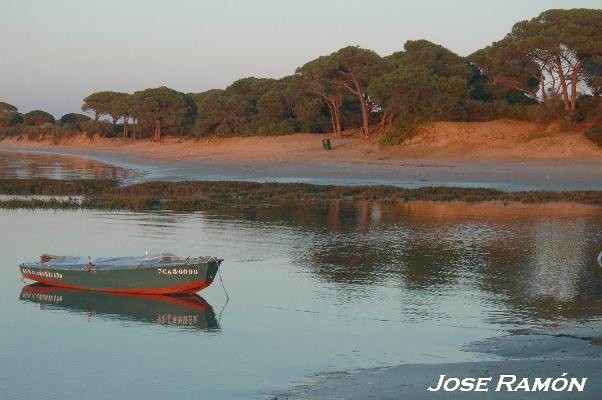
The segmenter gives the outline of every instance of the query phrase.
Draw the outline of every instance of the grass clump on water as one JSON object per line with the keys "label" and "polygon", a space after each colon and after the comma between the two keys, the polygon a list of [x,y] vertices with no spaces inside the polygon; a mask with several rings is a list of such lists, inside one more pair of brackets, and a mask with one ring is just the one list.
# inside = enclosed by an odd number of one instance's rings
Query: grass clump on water
{"label": "grass clump on water", "polygon": [[67,181],[48,179],[2,179],[0,183],[0,194],[23,196],[39,195],[54,196],[81,196],[81,201],[27,198],[0,200],[0,208],[75,208],[143,211],[149,210],[198,211],[238,205],[259,205],[269,203],[275,204],[292,201],[302,202],[343,200],[374,201],[391,204],[413,201],[460,201],[472,203],[492,201],[530,203],[570,202],[598,206],[602,206],[602,191],[578,191],[556,192],[539,191],[509,192],[493,189],[479,188],[429,187],[410,189],[387,186],[353,186],[319,185],[296,183],[267,183],[224,181],[213,182],[205,181],[193,181],[173,182],[157,181],[120,186],[117,181],[107,180],[81,180]]}

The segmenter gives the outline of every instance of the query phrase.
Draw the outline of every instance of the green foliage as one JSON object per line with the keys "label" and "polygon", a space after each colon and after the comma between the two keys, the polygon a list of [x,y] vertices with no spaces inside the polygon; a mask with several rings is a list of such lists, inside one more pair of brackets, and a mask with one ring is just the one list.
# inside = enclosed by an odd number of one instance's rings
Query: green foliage
{"label": "green foliage", "polygon": [[398,67],[405,66],[411,66],[425,69],[430,71],[435,75],[447,78],[456,77],[466,81],[470,76],[470,67],[467,59],[456,54],[442,46],[426,40],[409,40],[404,45],[405,52],[398,54]]}
{"label": "green foliage", "polygon": [[108,122],[101,120],[97,121],[90,119],[80,123],[81,130],[86,133],[90,139],[95,135],[107,137],[113,136],[114,132],[113,126]]}
{"label": "green foliage", "polygon": [[561,93],[565,108],[573,113],[576,109],[577,94],[579,85],[583,78],[583,70],[592,60],[596,60],[602,52],[602,10],[574,9],[567,10],[551,9],[528,21],[522,21],[514,25],[511,31],[503,41],[498,42],[503,49],[505,60],[512,62],[535,63],[540,69],[541,77],[550,76],[552,86],[546,87],[546,92]]}
{"label": "green foliage", "polygon": [[588,120],[594,122],[602,122],[602,98],[597,96],[585,95],[578,98],[577,103],[577,109],[575,114],[573,117],[576,122],[582,122]]}
{"label": "green foliage", "polygon": [[259,99],[257,103],[257,109],[262,117],[269,121],[276,121],[280,119],[287,111],[284,97],[280,90],[271,90],[264,93]]}
{"label": "green foliage", "polygon": [[9,127],[18,125],[23,123],[24,119],[22,114],[15,111],[11,111],[7,112],[4,112],[0,113],[0,127]]}
{"label": "green foliage", "polygon": [[587,85],[591,91],[594,96],[598,97],[602,96],[602,54],[598,54],[586,63],[584,67],[583,74]]}
{"label": "green foliage", "polygon": [[[386,142],[402,142],[413,133],[416,126],[425,122],[439,120],[460,120],[464,119],[461,101],[467,96],[465,80],[457,76],[446,77],[434,74],[432,69],[421,67],[407,66],[403,64],[392,72],[374,79],[369,87],[368,91],[376,102],[383,108],[383,121],[389,121],[388,131],[389,137],[385,137]],[[394,140],[391,134],[399,139]]]}
{"label": "green foliage", "polygon": [[474,91],[478,91],[478,84],[483,85],[483,80],[489,84],[488,86],[481,86],[480,89],[487,94],[490,99],[498,99],[506,97],[508,91],[515,91],[534,96],[539,87],[540,66],[534,61],[529,58],[522,56],[520,52],[507,38],[475,52],[468,57],[476,68],[472,69],[472,79],[477,86]]}
{"label": "green foliage", "polygon": [[184,123],[190,111],[190,105],[186,96],[182,93],[164,86],[158,88],[154,88],[136,92],[133,94],[132,103],[135,107],[132,107],[133,113],[137,118],[154,124],[155,128],[154,135],[155,140],[161,141],[162,128],[167,128],[173,131],[177,132]]}
{"label": "green foliage", "polygon": [[340,112],[344,94],[355,97],[359,103],[362,120],[362,129],[364,136],[369,134],[369,114],[373,106],[366,90],[371,80],[384,71],[386,66],[381,57],[373,51],[355,46],[347,46],[327,56],[323,56],[311,61],[298,69],[297,73],[305,79],[307,92],[316,94],[323,98],[329,108],[335,134],[340,130]]}
{"label": "green foliage", "polygon": [[0,113],[15,112],[19,111],[18,110],[17,107],[14,106],[8,103],[0,101]]}
{"label": "green foliage", "polygon": [[34,110],[24,114],[23,117],[23,123],[27,125],[40,126],[48,123],[51,124],[55,122],[55,118],[47,112],[40,110]]}
{"label": "green foliage", "polygon": [[94,119],[97,120],[102,116],[114,114],[114,107],[115,103],[123,94],[118,92],[108,91],[94,92],[82,100],[84,103],[81,108],[84,112],[94,112]]}
{"label": "green foliage", "polygon": [[303,96],[292,104],[292,112],[299,125],[299,130],[303,132],[323,132],[327,131],[329,122],[328,119],[326,107],[323,101],[319,98],[311,96]]}
{"label": "green foliage", "polygon": [[198,136],[202,136],[211,133],[221,135],[226,135],[233,134],[240,129],[243,134],[243,128],[248,120],[247,116],[250,111],[250,105],[243,96],[239,95],[231,94],[224,90],[215,89],[203,93],[192,95],[198,110],[196,121],[192,131]]}
{"label": "green foliage", "polygon": [[83,114],[73,113],[69,113],[64,115],[59,120],[61,125],[67,125],[67,124],[71,125],[76,128],[81,128],[81,123],[82,123],[91,119],[89,116]]}
{"label": "green foliage", "polygon": [[589,140],[596,144],[600,147],[602,147],[602,125],[595,125],[586,130],[585,135]]}
{"label": "green foliage", "polygon": [[[504,38],[465,58],[429,40],[409,40],[402,50],[383,57],[371,50],[355,46],[348,46],[310,61],[296,70],[294,75],[278,79],[249,77],[237,80],[224,90],[218,89],[186,94],[164,87],[142,90],[132,94],[109,91],[92,93],[84,99],[82,111],[94,113],[94,123],[81,114],[67,114],[61,118],[60,126],[46,125],[54,121],[49,114],[37,111],[23,115],[23,122],[39,128],[34,130],[19,126],[22,117],[11,104],[0,102],[0,126],[4,127],[2,133],[39,138],[48,134],[57,140],[80,131],[108,136],[116,135],[122,125],[124,138],[131,126],[134,138],[153,136],[160,141],[162,129],[169,134],[194,136],[217,135],[222,136],[331,131],[340,136],[344,129],[360,128],[366,136],[377,123],[381,132],[387,132],[386,142],[401,142],[412,134],[419,124],[442,120],[461,121],[483,121],[498,118],[509,118],[542,122],[559,121],[564,129],[571,129],[575,123],[600,120],[602,113],[599,98],[602,93],[602,10],[573,9],[569,10],[549,10],[530,20],[518,22]],[[576,93],[587,86],[591,97]],[[110,116],[114,127],[101,120]],[[561,85],[560,79],[566,79],[566,85]]]}

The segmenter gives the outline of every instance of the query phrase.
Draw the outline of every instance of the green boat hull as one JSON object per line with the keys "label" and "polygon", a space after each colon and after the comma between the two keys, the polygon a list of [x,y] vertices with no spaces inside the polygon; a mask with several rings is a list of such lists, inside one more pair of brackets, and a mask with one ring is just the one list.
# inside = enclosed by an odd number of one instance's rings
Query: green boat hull
{"label": "green boat hull", "polygon": [[67,269],[47,268],[42,264],[35,268],[27,265],[20,265],[20,271],[24,278],[45,284],[58,287],[82,290],[136,294],[156,294],[195,293],[210,285],[216,276],[221,260],[213,258],[205,262],[194,262],[172,266],[166,265],[139,268],[117,269],[109,269],[105,270],[93,268],[75,269]]}

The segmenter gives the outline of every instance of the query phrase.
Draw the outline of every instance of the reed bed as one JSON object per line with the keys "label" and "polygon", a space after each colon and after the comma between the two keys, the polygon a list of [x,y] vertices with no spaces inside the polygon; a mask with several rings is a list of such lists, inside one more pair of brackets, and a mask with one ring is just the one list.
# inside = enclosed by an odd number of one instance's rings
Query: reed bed
{"label": "reed bed", "polygon": [[434,187],[407,189],[390,186],[352,186],[318,185],[294,183],[265,183],[221,181],[217,182],[197,181],[171,182],[157,181],[121,186],[116,181],[106,180],[81,180],[67,181],[48,179],[2,179],[0,183],[0,194],[20,195],[81,196],[81,201],[28,199],[8,200],[0,201],[0,208],[100,209],[141,211],[149,210],[198,211],[241,205],[275,204],[293,201],[307,202],[340,200],[359,201],[367,200],[390,204],[412,201],[439,201],[443,202],[458,201],[473,203],[494,201],[539,204],[554,202],[568,202],[602,207],[602,191],[570,191],[560,192],[538,191],[508,192],[494,189],[478,188]]}

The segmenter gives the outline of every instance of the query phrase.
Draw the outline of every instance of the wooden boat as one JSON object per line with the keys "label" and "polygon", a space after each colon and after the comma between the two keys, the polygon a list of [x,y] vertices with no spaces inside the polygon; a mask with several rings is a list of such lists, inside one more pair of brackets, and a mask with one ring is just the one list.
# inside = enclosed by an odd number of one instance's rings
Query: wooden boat
{"label": "wooden boat", "polygon": [[126,257],[87,259],[82,257],[43,255],[38,262],[23,263],[19,266],[23,278],[58,287],[85,290],[134,294],[154,294],[195,293],[210,285],[213,281],[223,260],[213,257],[181,258],[169,253],[153,255],[148,255],[141,257]]}
{"label": "wooden boat", "polygon": [[38,283],[34,283],[23,287],[20,296],[21,301],[34,303],[40,305],[41,309],[60,310],[76,314],[84,314],[89,318],[95,316],[106,319],[125,320],[160,325],[178,326],[202,330],[214,330],[219,329],[218,321],[212,307],[203,299],[197,295],[190,294],[168,295],[138,295],[90,291],[85,291],[49,286]]}

